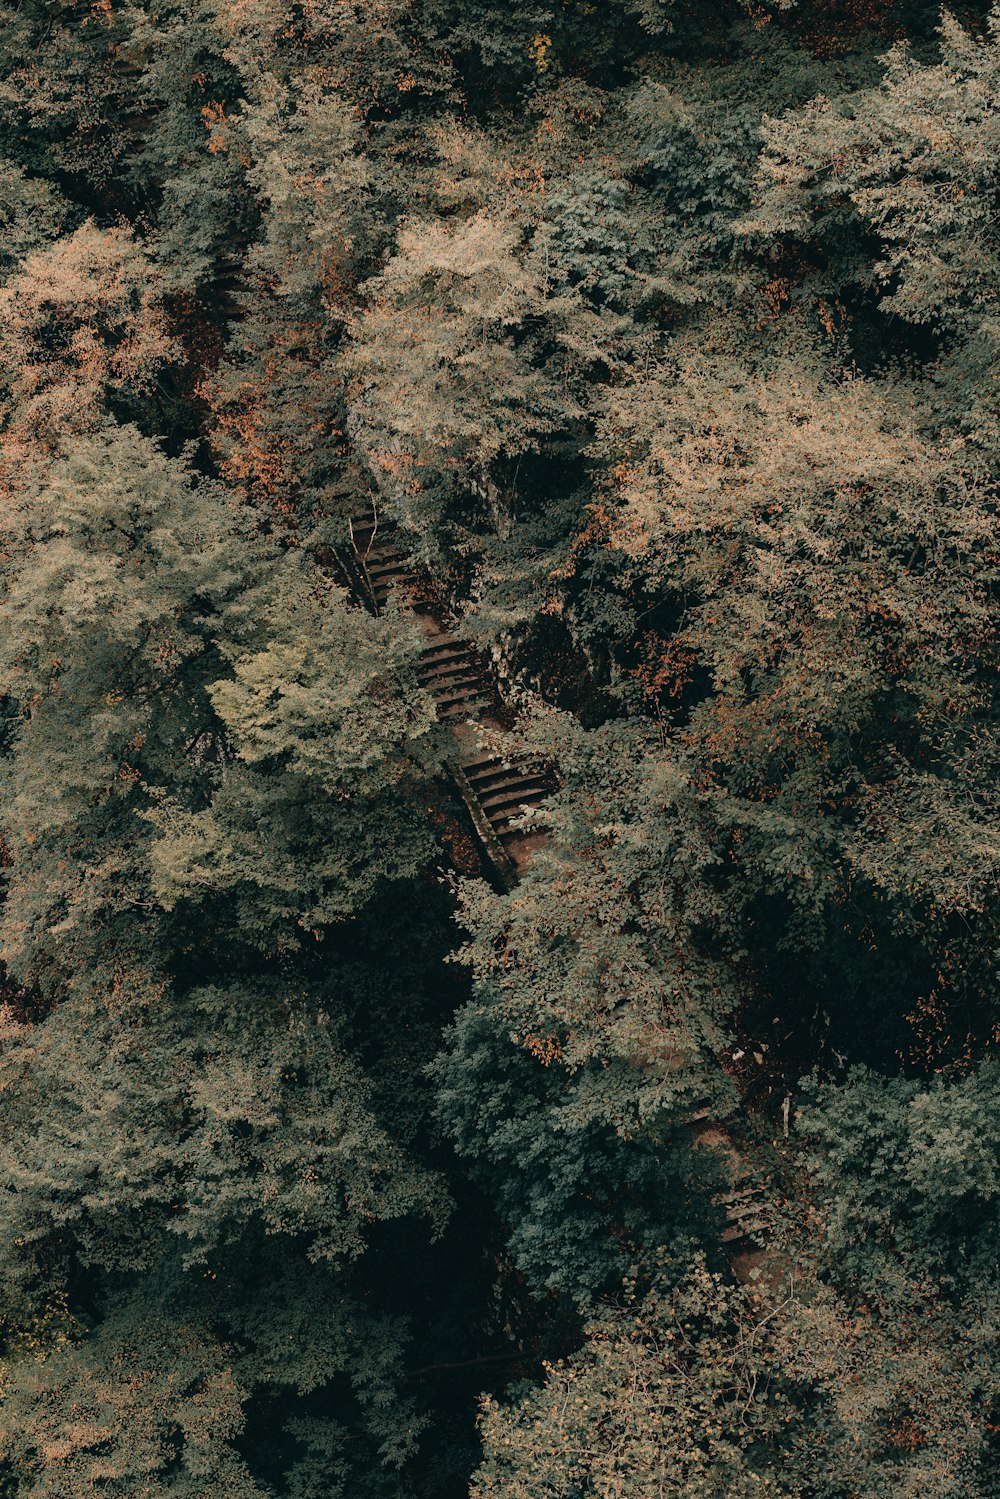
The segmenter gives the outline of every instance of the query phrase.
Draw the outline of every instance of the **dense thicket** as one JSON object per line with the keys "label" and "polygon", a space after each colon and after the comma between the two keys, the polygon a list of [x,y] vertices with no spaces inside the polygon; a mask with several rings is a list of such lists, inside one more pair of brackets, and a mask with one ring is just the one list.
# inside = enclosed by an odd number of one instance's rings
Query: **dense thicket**
{"label": "dense thicket", "polygon": [[[875,0],[0,0],[0,951],[0,1493],[19,1499],[188,1495],[196,1499],[627,1499],[905,1499],[1000,1496],[1000,1161],[997,637],[1000,321],[1000,9]],[[505,682],[523,743],[559,772],[542,843],[511,893],[456,859],[458,808],[442,775],[450,747],[415,667],[423,636],[406,611],[365,612],[339,566],[349,519],[373,509],[421,562]],[[703,1107],[772,1184],[773,1247],[741,1285],[719,1239],[726,1152],[693,1147],[689,1118]]]}

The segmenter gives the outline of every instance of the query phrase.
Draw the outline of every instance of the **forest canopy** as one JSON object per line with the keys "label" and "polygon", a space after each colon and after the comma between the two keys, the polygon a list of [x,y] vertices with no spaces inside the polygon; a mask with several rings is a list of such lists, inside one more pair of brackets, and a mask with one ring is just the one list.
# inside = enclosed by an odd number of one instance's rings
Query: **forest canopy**
{"label": "forest canopy", "polygon": [[1000,1499],[1000,735],[997,716],[1000,447],[1000,5],[851,0],[0,0],[0,1497],[23,1499]]}

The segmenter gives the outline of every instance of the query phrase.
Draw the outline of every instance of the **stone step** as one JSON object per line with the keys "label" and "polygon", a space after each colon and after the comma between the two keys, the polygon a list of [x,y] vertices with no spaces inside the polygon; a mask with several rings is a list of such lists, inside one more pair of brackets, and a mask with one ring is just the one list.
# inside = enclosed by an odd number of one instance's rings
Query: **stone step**
{"label": "stone step", "polygon": [[733,1245],[765,1237],[770,1232],[770,1226],[764,1219],[752,1222],[745,1221],[725,1227],[720,1236],[722,1244]]}
{"label": "stone step", "polygon": [[434,672],[418,672],[418,679],[423,687],[430,691],[460,682],[476,682],[485,689],[485,684],[474,663],[459,663],[454,666]]}
{"label": "stone step", "polygon": [[551,793],[545,785],[533,788],[517,787],[492,795],[488,798],[479,798],[481,804],[489,817],[511,807],[537,805]]}
{"label": "stone step", "polygon": [[716,1205],[724,1206],[730,1214],[745,1211],[749,1205],[755,1204],[766,1196],[766,1189],[763,1184],[745,1184],[726,1193],[715,1196],[712,1200]]}
{"label": "stone step", "polygon": [[436,705],[438,717],[442,719],[454,719],[460,717],[469,717],[479,710],[488,706],[488,700],[480,695],[467,698],[446,707]]}
{"label": "stone step", "polygon": [[462,771],[467,777],[478,773],[488,767],[503,765],[504,761],[494,754],[486,753],[462,766]]}
{"label": "stone step", "polygon": [[484,777],[476,783],[477,795],[485,797],[502,792],[520,784],[552,786],[551,778],[546,774],[533,768],[507,767],[500,774]]}
{"label": "stone step", "polygon": [[461,650],[472,653],[473,649],[470,643],[466,642],[447,632],[443,632],[430,644],[422,649],[420,653],[421,658],[430,659],[437,655],[455,650]]}
{"label": "stone step", "polygon": [[417,671],[423,674],[432,674],[438,671],[448,670],[460,665],[473,667],[478,670],[479,664],[475,656],[470,652],[458,649],[447,652],[443,651],[431,657],[422,655],[418,658]]}
{"label": "stone step", "polygon": [[425,686],[424,690],[439,704],[467,696],[486,697],[486,689],[476,675],[468,674],[439,684]]}
{"label": "stone step", "polygon": [[483,688],[478,682],[472,680],[465,683],[461,683],[441,689],[438,693],[431,692],[437,710],[468,700],[486,701]]}
{"label": "stone step", "polygon": [[405,558],[400,553],[399,557],[370,559],[366,563],[366,568],[369,576],[374,582],[388,575],[394,575],[411,570]]}
{"label": "stone step", "polygon": [[500,810],[491,815],[486,814],[498,837],[511,836],[517,835],[521,830],[512,826],[523,815],[533,809],[528,803],[518,803],[508,810]]}

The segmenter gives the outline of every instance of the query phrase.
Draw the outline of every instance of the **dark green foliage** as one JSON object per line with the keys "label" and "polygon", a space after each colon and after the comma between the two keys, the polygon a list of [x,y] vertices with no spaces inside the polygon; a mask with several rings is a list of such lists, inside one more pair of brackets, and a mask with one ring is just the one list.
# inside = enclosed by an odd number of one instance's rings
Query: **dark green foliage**
{"label": "dark green foliage", "polygon": [[795,1381],[772,1377],[777,1328],[762,1299],[749,1290],[727,1288],[700,1263],[675,1284],[677,1266],[666,1263],[652,1288],[627,1281],[619,1304],[604,1306],[589,1324],[582,1349],[571,1359],[548,1368],[542,1389],[525,1393],[512,1409],[487,1402],[482,1421],[486,1456],[470,1490],[476,1499],[575,1496],[583,1493],[635,1496],[655,1493],[705,1499],[745,1499],[758,1495],[786,1499],[806,1493],[792,1469],[807,1439]]}
{"label": "dark green foliage", "polygon": [[854,1069],[838,1087],[815,1088],[803,1112],[802,1123],[815,1148],[808,1159],[831,1253],[849,1258],[863,1270],[870,1258],[896,1253],[953,1283],[964,1292],[984,1290],[996,1283],[998,1250],[997,1195],[998,1152],[996,1114],[997,1073],[992,1059],[968,1077],[946,1081],[939,1076],[926,1083]]}
{"label": "dark green foliage", "polygon": [[832,1499],[855,1494],[956,1499],[965,1494],[995,1494],[1000,1475],[992,1430],[997,1398],[995,1325],[984,1307],[969,1304],[956,1315],[928,1283],[898,1275],[867,1289],[863,1305],[852,1305],[801,1273],[776,1295],[757,1287],[730,1287],[697,1264],[683,1276],[667,1261],[648,1285],[632,1279],[619,1298],[602,1306],[587,1326],[584,1344],[572,1358],[547,1366],[545,1382],[505,1406],[487,1400],[481,1419],[486,1456],[471,1485],[475,1499],[530,1499],[589,1494],[639,1499],[651,1493],[709,1499],[764,1495],[772,1499]]}
{"label": "dark green foliage", "polygon": [[598,1289],[616,1284],[632,1255],[670,1244],[683,1254],[698,1236],[710,1241],[719,1231],[720,1216],[709,1207],[709,1195],[725,1180],[709,1152],[692,1152],[681,1128],[673,1132],[658,1121],[622,1138],[600,1119],[615,1083],[592,1069],[580,1073],[569,1093],[560,1068],[512,1043],[495,1011],[471,1004],[462,1010],[445,1038],[447,1050],[434,1067],[440,1121],[461,1156],[471,1158],[473,1174],[495,1195],[497,1209],[508,1230],[508,1252],[535,1291],[554,1292],[586,1306]]}
{"label": "dark green foliage", "polygon": [[588,734],[559,721],[550,726],[544,719],[536,730],[538,748],[556,756],[566,786],[549,804],[550,836],[513,895],[499,901],[479,883],[467,882],[461,892],[466,920],[475,934],[459,955],[474,971],[480,991],[497,1009],[508,1031],[537,1055],[568,1070],[574,1080],[563,1107],[582,1124],[599,1120],[627,1136],[662,1112],[676,1121],[710,1098],[717,1118],[727,1114],[730,1088],[715,1059],[728,1039],[727,1025],[740,1000],[729,914],[715,887],[719,856],[710,845],[693,792],[683,775],[650,750],[648,733],[616,723]]}
{"label": "dark green foliage", "polygon": [[[215,1499],[484,1499],[769,1495],[776,1499],[989,1499],[998,1493],[996,956],[1000,946],[997,815],[997,329],[1000,9],[940,13],[922,0],[370,0],[23,0],[0,4],[0,1197],[0,1491],[11,1499],[184,1494]],[[517,838],[519,883],[504,894],[482,877],[445,765],[476,743],[451,739],[419,681],[425,628],[404,606],[372,616],[349,591],[348,518],[367,514],[434,575],[436,615],[479,646],[509,705],[482,748],[549,768],[553,795]],[[744,1176],[765,1180],[775,1238],[767,1255],[727,1256],[718,1194]]]}

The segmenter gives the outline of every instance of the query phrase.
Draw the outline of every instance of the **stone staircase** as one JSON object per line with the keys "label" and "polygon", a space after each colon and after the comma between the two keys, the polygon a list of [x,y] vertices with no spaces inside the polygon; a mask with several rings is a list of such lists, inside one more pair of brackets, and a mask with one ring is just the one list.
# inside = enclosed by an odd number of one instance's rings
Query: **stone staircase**
{"label": "stone staircase", "polygon": [[747,1182],[714,1199],[715,1204],[724,1208],[726,1215],[726,1226],[721,1234],[722,1242],[733,1249],[759,1245],[771,1229],[768,1192],[765,1183],[758,1182]]}
{"label": "stone staircase", "polygon": [[[418,614],[428,638],[417,659],[417,680],[434,701],[438,718],[452,730],[457,750],[451,765],[452,780],[468,810],[480,847],[503,889],[511,890],[516,885],[524,858],[523,832],[515,826],[522,814],[541,805],[557,786],[554,774],[528,760],[486,752],[469,756],[472,741],[467,725],[478,723],[490,728],[491,709],[499,708],[500,698],[493,677],[474,646],[459,637],[429,601],[433,589],[396,538],[395,528],[370,512],[350,520],[351,578],[369,610],[381,615],[391,598]],[[709,1106],[695,1104],[687,1121],[698,1137],[706,1130],[733,1165],[733,1187],[712,1200],[726,1212],[722,1240],[734,1256],[755,1259],[771,1227],[767,1185],[745,1176],[746,1167],[722,1128],[712,1123]],[[650,741],[661,742],[659,727],[650,725]]]}
{"label": "stone staircase", "polygon": [[421,686],[432,697],[438,718],[456,732],[456,755],[452,772],[458,789],[469,810],[480,845],[504,885],[510,887],[517,876],[504,845],[518,837],[514,823],[523,812],[540,804],[556,788],[553,776],[524,759],[504,759],[492,753],[469,757],[470,740],[458,731],[471,721],[490,726],[491,711],[500,708],[500,697],[492,675],[474,646],[454,633],[440,612],[426,602],[432,590],[398,541],[396,529],[369,512],[350,519],[351,564],[350,573],[368,608],[380,615],[391,598],[415,611],[425,630],[428,642],[418,655],[417,674]]}
{"label": "stone staircase", "polygon": [[555,789],[554,778],[543,770],[533,769],[524,762],[509,764],[498,757],[486,755],[461,767],[489,824],[498,838],[502,839],[510,833],[512,823],[524,812],[544,801]]}
{"label": "stone staircase", "polygon": [[490,703],[492,694],[477,653],[472,646],[445,630],[419,654],[417,673],[420,684],[432,697],[439,719],[462,718],[486,708]]}

